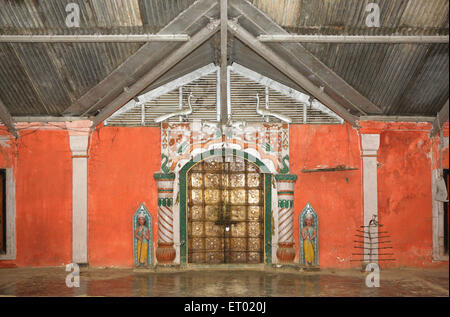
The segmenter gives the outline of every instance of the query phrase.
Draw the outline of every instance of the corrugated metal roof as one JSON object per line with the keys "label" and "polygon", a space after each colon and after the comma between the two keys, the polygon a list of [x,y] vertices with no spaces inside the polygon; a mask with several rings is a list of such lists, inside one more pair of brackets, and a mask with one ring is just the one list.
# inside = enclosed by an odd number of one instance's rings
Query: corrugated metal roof
{"label": "corrugated metal roof", "polygon": [[[0,0],[0,34],[96,34],[100,32],[106,34],[151,33],[156,33],[173,19],[181,12],[190,6],[196,0],[23,0],[19,1],[13,0]],[[65,7],[70,3],[77,4],[80,10],[80,27],[67,28],[66,23],[66,18],[68,14]]]}
{"label": "corrugated metal roof", "polygon": [[[383,109],[385,115],[436,115],[448,98],[449,92],[448,70],[449,48],[448,44],[330,44],[304,43],[303,46],[363,95]],[[282,1],[270,0],[251,0],[253,4],[268,15],[273,20],[289,32],[298,34],[355,35],[449,35],[449,0],[406,0],[402,1],[384,0],[286,0]],[[365,9],[368,3],[377,3],[380,8],[380,27],[366,27],[366,19],[368,13]]]}
{"label": "corrugated metal roof", "polygon": [[[13,116],[26,115],[58,115],[89,89],[104,78],[130,55],[134,53],[142,44],[136,43],[63,43],[52,44],[44,43],[0,43],[0,51],[2,55],[0,62],[0,70],[4,75],[10,72],[11,76],[0,76],[0,86],[1,98]],[[26,99],[25,103],[17,102],[21,99]]]}
{"label": "corrugated metal roof", "polygon": [[[371,101],[383,109],[384,114],[397,115],[413,114],[418,115],[435,115],[440,109],[448,97],[449,84],[448,77],[448,44],[422,44],[418,45],[410,44],[313,44],[309,43],[303,45],[311,52],[352,86]],[[424,102],[426,98],[428,102]]]}
{"label": "corrugated metal roof", "polygon": [[[13,116],[32,115],[59,115],[77,99],[98,83],[140,48],[144,43],[0,43],[0,71],[11,76],[0,76],[0,97]],[[86,0],[49,0],[41,1],[26,0],[20,1],[0,0],[0,34],[127,34],[156,33],[180,13],[192,4],[195,0]],[[80,28],[68,28],[64,22],[68,13],[65,10],[67,3],[77,3],[80,9]]]}
{"label": "corrugated metal roof", "polygon": [[[264,12],[275,22],[292,33],[305,34],[312,34],[381,35],[386,34],[425,35],[448,34],[448,14],[449,4],[448,0],[327,0],[250,0],[251,3]],[[374,27],[370,28],[366,26],[366,18],[368,14],[366,8],[369,3],[377,3],[380,9],[380,27]]]}
{"label": "corrugated metal roof", "polygon": [[[435,115],[448,97],[448,44],[303,44],[307,49],[368,99],[382,108],[385,115]],[[20,44],[0,43],[0,70],[4,75],[0,77],[0,97],[13,116],[30,115],[57,115],[102,80],[143,45],[139,43],[98,43]],[[250,0],[255,6],[263,11],[273,20],[291,33],[306,34],[384,35],[389,34],[416,35],[449,35],[448,0]],[[156,33],[195,1],[189,0],[0,0],[0,34],[125,34]],[[376,2],[381,8],[381,26],[377,28],[366,28],[366,4]],[[69,2],[80,5],[80,28],[68,28],[65,24],[66,13],[65,8]],[[240,56],[233,59],[244,64],[245,56]]]}

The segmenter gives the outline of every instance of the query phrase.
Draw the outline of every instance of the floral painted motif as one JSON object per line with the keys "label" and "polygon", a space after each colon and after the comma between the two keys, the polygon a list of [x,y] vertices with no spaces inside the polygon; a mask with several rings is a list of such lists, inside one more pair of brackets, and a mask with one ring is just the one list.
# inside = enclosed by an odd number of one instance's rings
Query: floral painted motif
{"label": "floral painted motif", "polygon": [[262,161],[270,170],[273,174],[284,173],[289,173],[289,128],[288,124],[282,123],[251,123],[245,124],[241,122],[236,122],[230,127],[223,127],[223,132],[219,124],[206,122],[194,121],[195,122],[177,123],[162,123],[161,130],[161,144],[162,170],[166,173],[179,171],[185,163],[199,154],[204,152],[223,148],[241,150],[250,154]]}

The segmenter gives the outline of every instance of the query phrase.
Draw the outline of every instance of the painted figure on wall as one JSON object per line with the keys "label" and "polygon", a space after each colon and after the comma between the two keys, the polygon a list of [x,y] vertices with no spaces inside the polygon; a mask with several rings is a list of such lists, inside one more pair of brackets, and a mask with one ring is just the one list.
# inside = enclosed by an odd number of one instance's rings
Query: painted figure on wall
{"label": "painted figure on wall", "polygon": [[152,265],[152,234],[151,230],[152,226],[151,220],[151,216],[148,211],[142,203],[133,218],[134,254],[134,262],[135,266],[142,267]]}
{"label": "painted figure on wall", "polygon": [[304,229],[303,227],[302,233],[303,243],[304,255],[306,264],[311,265],[314,263],[314,247],[313,242],[316,236],[316,231],[313,227],[313,217],[311,213],[308,213],[305,218]]}
{"label": "painted figure on wall", "polygon": [[309,203],[308,203],[300,215],[300,237],[301,241],[300,245],[301,253],[301,264],[308,266],[318,266],[318,219],[317,215],[314,210]]}

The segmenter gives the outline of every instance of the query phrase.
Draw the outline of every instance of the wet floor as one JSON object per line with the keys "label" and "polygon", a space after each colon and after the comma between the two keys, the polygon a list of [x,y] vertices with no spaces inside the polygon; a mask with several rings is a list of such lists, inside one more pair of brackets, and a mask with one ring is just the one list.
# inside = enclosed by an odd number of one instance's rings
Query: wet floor
{"label": "wet floor", "polygon": [[303,272],[268,269],[262,270],[187,270],[171,272],[140,272],[130,269],[100,269],[90,268],[81,270],[79,287],[67,288],[65,267],[52,268],[0,269],[0,296],[108,296],[121,297],[140,296],[163,297],[167,296],[184,297],[203,297],[207,296],[230,297],[315,297],[322,296],[365,297],[380,296],[384,297],[415,296],[449,296],[449,279],[448,268],[423,270],[403,269],[381,271],[379,288],[368,288],[365,283],[366,273],[359,270],[322,270],[318,272]]}

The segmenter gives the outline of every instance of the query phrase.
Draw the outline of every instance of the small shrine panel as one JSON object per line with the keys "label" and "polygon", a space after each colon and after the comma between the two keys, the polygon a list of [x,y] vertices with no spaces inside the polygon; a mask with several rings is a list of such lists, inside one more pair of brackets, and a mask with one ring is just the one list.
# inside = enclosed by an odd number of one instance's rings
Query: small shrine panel
{"label": "small shrine panel", "polygon": [[319,227],[318,217],[317,213],[308,202],[299,216],[299,228],[300,250],[300,264],[309,267],[317,267],[319,264],[319,255],[318,244],[319,234],[318,225]]}
{"label": "small shrine panel", "polygon": [[145,267],[153,265],[153,234],[152,217],[143,202],[135,213],[133,217],[133,251],[134,265],[137,267]]}

